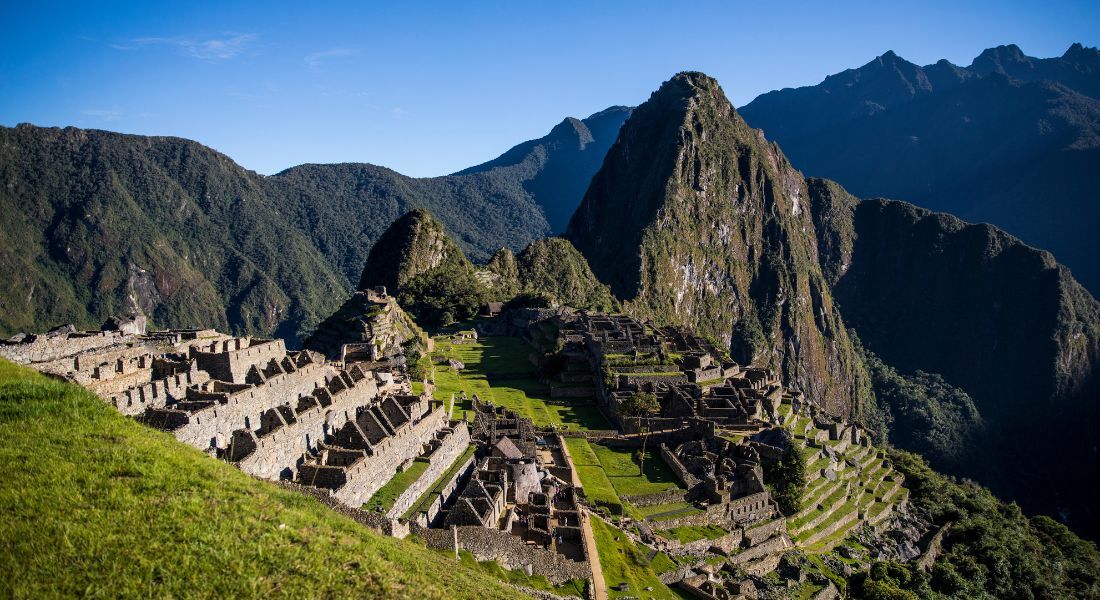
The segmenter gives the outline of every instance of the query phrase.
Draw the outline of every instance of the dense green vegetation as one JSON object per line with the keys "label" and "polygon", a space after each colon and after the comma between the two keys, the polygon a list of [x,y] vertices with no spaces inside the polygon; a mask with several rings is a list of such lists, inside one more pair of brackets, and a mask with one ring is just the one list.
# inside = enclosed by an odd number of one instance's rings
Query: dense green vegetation
{"label": "dense green vegetation", "polygon": [[371,248],[359,279],[358,290],[364,290],[378,286],[385,286],[390,294],[396,295],[402,292],[412,279],[436,269],[444,269],[452,272],[471,271],[472,267],[461,250],[447,234],[444,225],[436,220],[427,209],[414,209],[390,224]]}
{"label": "dense green vegetation", "polygon": [[651,392],[635,392],[622,401],[618,409],[622,415],[630,417],[648,417],[653,416],[660,412],[661,406],[655,394]]}
{"label": "dense green vegetation", "polygon": [[[1018,501],[1026,511],[1054,515],[1068,510],[1071,526],[1091,537],[1100,531],[1100,514],[1089,493],[1100,486],[1100,455],[1092,451],[1100,442],[1095,422],[1095,400],[1100,392],[1100,303],[1047,253],[1028,247],[990,225],[973,225],[902,202],[856,199],[835,187],[813,184],[810,197],[816,232],[823,241],[820,256],[846,324],[858,333],[863,345],[908,381],[903,383],[880,369],[879,383],[887,400],[896,405],[894,436],[925,452],[953,474],[975,478],[1005,498]],[[1035,436],[1058,436],[1058,445],[1020,443]],[[961,392],[973,400],[985,434],[977,435],[975,414]],[[920,427],[916,432],[902,431],[902,425]],[[915,376],[918,371],[939,376]]]}
{"label": "dense green vegetation", "polygon": [[987,489],[970,482],[959,482],[935,472],[918,455],[895,450],[890,455],[897,469],[904,474],[915,504],[929,511],[936,525],[952,524],[943,539],[943,551],[927,575],[911,564],[876,564],[869,574],[856,579],[853,589],[858,598],[1100,598],[1100,556],[1094,544],[1080,539],[1063,526],[1044,516],[1027,518],[1015,504],[1007,504],[995,498]]}
{"label": "dense green vegetation", "polygon": [[919,453],[938,469],[950,472],[965,471],[967,459],[972,459],[971,451],[982,432],[983,422],[972,399],[962,390],[947,383],[941,376],[918,371],[910,376],[903,375],[869,351],[864,351],[864,358],[871,372],[877,407],[881,411],[882,427],[892,445]]}
{"label": "dense green vegetation", "polygon": [[490,298],[489,290],[475,278],[472,269],[456,266],[441,266],[414,277],[403,287],[398,297],[399,304],[412,314],[417,322],[426,327],[436,327],[470,319],[475,316]]}
{"label": "dense green vegetation", "polygon": [[0,291],[0,334],[41,331],[69,321],[86,328],[98,327],[109,315],[142,310],[155,325],[215,327],[232,332],[273,334],[297,340],[337,307],[350,285],[310,240],[309,234],[285,218],[285,205],[267,180],[234,164],[228,158],[194,142],[171,138],[131,136],[69,128],[62,130],[21,126],[0,129],[0,230],[0,270],[8,279]]}
{"label": "dense green vegetation", "polygon": [[0,530],[0,595],[7,597],[141,596],[182,597],[361,597],[514,598],[518,592],[422,546],[374,533],[311,498],[249,477],[233,467],[124,417],[89,392],[38,375],[0,359],[0,461],[9,467],[0,487],[5,524]]}
{"label": "dense green vegetation", "polygon": [[516,258],[519,289],[523,292],[546,295],[553,303],[592,310],[607,311],[615,310],[618,306],[608,287],[596,278],[583,255],[566,239],[554,237],[536,241],[523,250]]}
{"label": "dense green vegetation", "polygon": [[771,468],[765,470],[766,482],[770,489],[773,499],[777,502],[782,513],[786,515],[793,515],[803,509],[802,502],[806,487],[807,468],[805,455],[805,451],[798,447],[788,432],[784,430],[786,441],[780,460]]}
{"label": "dense green vegetation", "polygon": [[[130,295],[158,326],[214,326],[224,330],[301,339],[323,317],[332,312],[358,279],[374,242],[389,224],[414,207],[429,208],[442,220],[467,252],[482,261],[503,244],[518,250],[549,232],[540,206],[574,205],[592,173],[568,157],[579,152],[557,143],[535,148],[505,165],[457,176],[422,179],[408,178],[382,167],[361,164],[303,165],[266,178],[241,168],[228,158],[197,143],[176,138],[132,136],[90,130],[23,127],[0,129],[0,225],[7,234],[0,243],[0,268],[15,277],[0,293],[0,334],[43,330],[68,321],[87,328],[98,326],[108,315],[131,311]],[[580,144],[594,171],[628,111],[622,109],[601,117],[592,131],[577,133],[590,141],[598,129],[597,142]]]}

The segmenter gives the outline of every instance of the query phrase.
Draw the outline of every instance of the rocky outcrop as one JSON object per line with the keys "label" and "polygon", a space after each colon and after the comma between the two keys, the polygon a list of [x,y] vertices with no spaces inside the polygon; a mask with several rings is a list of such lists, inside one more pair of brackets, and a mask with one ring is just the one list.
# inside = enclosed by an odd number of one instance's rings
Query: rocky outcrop
{"label": "rocky outcrop", "polygon": [[568,228],[567,235],[631,313],[660,322],[685,325],[729,348],[736,361],[774,367],[816,402],[838,414],[849,414],[861,401],[863,375],[818,260],[814,224],[809,211],[807,184],[778,148],[742,121],[714,80],[700,73],[681,73],[666,83],[627,120]]}
{"label": "rocky outcrop", "polygon": [[448,236],[442,224],[425,209],[414,209],[392,223],[375,243],[369,254],[358,287],[360,291],[384,285],[390,294],[398,294],[404,285],[417,276],[439,267],[454,267],[470,270],[470,265],[462,251]]}

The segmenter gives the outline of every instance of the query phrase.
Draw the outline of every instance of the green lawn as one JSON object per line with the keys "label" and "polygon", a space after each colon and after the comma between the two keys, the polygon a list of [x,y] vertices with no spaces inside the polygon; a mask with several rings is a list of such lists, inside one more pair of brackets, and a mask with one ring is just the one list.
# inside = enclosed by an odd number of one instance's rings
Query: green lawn
{"label": "green lawn", "polygon": [[[621,531],[597,517],[592,517],[591,523],[603,574],[610,598],[626,597],[645,598],[680,598],[677,593],[658,580],[657,573],[669,570],[674,567],[674,563],[662,553],[658,553],[651,564],[647,559],[648,551],[643,547],[638,547]],[[626,592],[620,592],[617,588],[625,582],[630,586]],[[653,587],[652,591],[646,591],[645,587]]]}
{"label": "green lawn", "polygon": [[619,498],[603,467],[589,442],[583,438],[565,438],[565,442],[570,454],[586,495],[590,502],[622,507],[622,502]]}
{"label": "green lawn", "polygon": [[682,485],[661,457],[656,449],[651,447],[645,449],[644,474],[637,455],[639,450],[627,448],[612,448],[597,444],[591,446],[599,462],[603,467],[608,478],[620,496],[638,495],[656,493],[674,489],[682,489]]}
{"label": "green lawn", "polygon": [[613,448],[590,442],[582,438],[566,438],[566,442],[581,481],[590,500],[619,505],[634,517],[641,518],[650,514],[684,508],[691,505],[684,502],[666,504],[653,507],[637,508],[622,500],[622,496],[649,494],[682,488],[681,484],[655,449],[647,449],[644,473],[637,459],[637,449],[623,448]]}
{"label": "green lawn", "polygon": [[475,452],[476,446],[470,444],[463,453],[458,456],[445,472],[441,474],[429,489],[424,492],[405,514],[403,518],[410,519],[415,513],[426,511],[437,495],[440,494],[447,483],[461,467]]}
{"label": "green lawn", "polygon": [[[453,344],[445,337],[436,338],[436,353],[461,361],[466,367],[457,373],[447,365],[435,365],[435,398],[446,401],[454,394],[458,398],[461,391],[465,391],[470,399],[475,394],[482,399],[513,410],[529,418],[538,426],[562,426],[575,430],[610,429],[611,425],[594,405],[582,400],[576,402],[571,399],[551,399],[549,387],[535,379],[535,366],[527,359],[531,349],[519,338],[494,336],[481,338],[475,343]],[[459,400],[455,404],[455,418],[461,417],[461,410],[471,410],[471,403]]]}
{"label": "green lawn", "polygon": [[658,521],[667,520],[689,514],[703,511],[686,501],[677,502],[643,507],[636,507],[633,509],[638,516],[643,517],[651,517]]}
{"label": "green lawn", "polygon": [[363,505],[364,510],[380,510],[384,513],[392,508],[398,497],[426,471],[430,463],[423,461],[414,461],[407,469],[398,472]]}
{"label": "green lawn", "polygon": [[663,535],[675,539],[685,544],[700,540],[706,539],[713,540],[725,536],[731,532],[721,527],[712,525],[705,526],[687,526],[674,528],[660,533]]}
{"label": "green lawn", "polygon": [[7,466],[0,488],[4,525],[0,529],[0,597],[336,597],[389,598],[409,596],[439,598],[514,598],[517,592],[480,571],[459,564],[417,544],[378,535],[306,496],[249,477],[233,467],[123,416],[84,389],[51,380],[0,360],[0,464]]}

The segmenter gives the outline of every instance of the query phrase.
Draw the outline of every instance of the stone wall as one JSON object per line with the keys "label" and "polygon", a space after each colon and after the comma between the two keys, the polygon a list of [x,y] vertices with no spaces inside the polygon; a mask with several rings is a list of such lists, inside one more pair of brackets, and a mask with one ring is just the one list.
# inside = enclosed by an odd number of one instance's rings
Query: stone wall
{"label": "stone wall", "polygon": [[447,422],[444,408],[440,405],[436,405],[418,421],[400,427],[394,435],[389,436],[373,447],[372,454],[356,462],[345,470],[346,482],[334,494],[337,499],[349,506],[358,507],[368,500],[380,488],[393,477],[399,467],[416,458],[420,453],[423,445],[429,441]]}
{"label": "stone wall", "polygon": [[644,507],[662,504],[667,504],[684,501],[688,491],[681,489],[672,489],[667,491],[648,494],[636,495],[625,495],[619,497],[637,507]]}
{"label": "stone wall", "polygon": [[[310,363],[293,372],[275,375],[261,385],[244,387],[222,398],[224,403],[217,401],[211,406],[191,412],[176,408],[148,410],[145,417],[151,424],[166,423],[162,428],[172,430],[177,439],[203,450],[228,447],[234,431],[241,429],[259,429],[264,412],[276,406],[295,401],[302,396],[309,395],[314,388],[324,383],[331,368],[319,363]],[[188,400],[213,398],[218,395],[192,388],[188,390]],[[224,386],[213,386],[218,389]]]}
{"label": "stone wall", "polygon": [[756,559],[766,556],[783,552],[793,546],[790,540],[785,534],[781,534],[749,548],[735,555],[731,556],[730,561],[735,564],[742,565]]}
{"label": "stone wall", "polygon": [[130,416],[137,416],[142,414],[149,408],[163,408],[168,400],[180,400],[186,396],[186,389],[192,385],[199,385],[209,380],[210,376],[204,371],[196,369],[175,374],[165,378],[152,381],[111,396],[106,400],[111,404],[121,413]]}
{"label": "stone wall", "polygon": [[664,444],[660,444],[660,454],[662,458],[672,471],[679,478],[686,488],[691,489],[701,482],[686,469],[672,451]]}
{"label": "stone wall", "polygon": [[702,539],[687,543],[682,543],[675,539],[666,538],[661,546],[668,552],[677,556],[701,556],[710,552],[714,549],[724,554],[730,554],[740,547],[743,537],[742,529],[736,529],[731,532],[718,538],[712,539]]}
{"label": "stone wall", "polygon": [[748,546],[754,546],[779,533],[786,533],[786,521],[783,517],[765,523],[761,525],[744,528],[744,539]]}
{"label": "stone wall", "polygon": [[[118,331],[103,331],[96,332],[29,335],[27,341],[12,343],[0,343],[0,355],[13,362],[24,364],[43,363],[62,360],[66,357],[123,343],[129,338],[135,338]],[[79,368],[63,370],[80,370]]]}
{"label": "stone wall", "polygon": [[[588,580],[591,575],[588,561],[573,561],[556,552],[527,544],[517,536],[498,530],[475,526],[461,526],[456,529],[460,548],[469,551],[478,561],[492,560],[509,570],[521,570],[529,568],[533,574],[545,576],[555,586],[571,579]],[[426,529],[413,524],[410,531],[424,540],[431,547],[450,550],[454,545],[454,532],[449,529]]]}
{"label": "stone wall", "polygon": [[[367,377],[351,387],[345,388],[334,394],[325,394],[332,402],[327,406],[317,403],[295,415],[295,421],[269,431],[262,435],[251,429],[243,429],[234,432],[229,451],[230,456],[244,472],[266,479],[292,478],[304,454],[315,449],[328,432],[338,428],[355,416],[355,409],[372,401],[378,395],[378,389],[373,377]],[[240,452],[235,447],[243,439],[251,447]]]}
{"label": "stone wall", "polygon": [[452,477],[444,486],[429,505],[425,511],[415,515],[413,520],[422,527],[427,527],[437,522],[444,507],[455,499],[461,493],[476,465],[476,455],[471,455],[456,471]]}
{"label": "stone wall", "polygon": [[454,462],[467,448],[470,443],[469,428],[465,422],[455,421],[449,423],[452,429],[441,441],[440,446],[433,451],[430,456],[417,458],[416,460],[426,460],[430,464],[417,480],[410,485],[397,499],[391,509],[387,512],[387,516],[395,519],[403,516],[412,506]]}
{"label": "stone wall", "polygon": [[286,355],[286,348],[282,339],[270,340],[253,340],[249,338],[237,338],[237,339],[217,341],[207,345],[192,345],[191,350],[191,357],[196,359],[200,369],[207,371],[213,379],[242,384],[249,369],[253,366],[263,367],[271,361],[280,359]]}

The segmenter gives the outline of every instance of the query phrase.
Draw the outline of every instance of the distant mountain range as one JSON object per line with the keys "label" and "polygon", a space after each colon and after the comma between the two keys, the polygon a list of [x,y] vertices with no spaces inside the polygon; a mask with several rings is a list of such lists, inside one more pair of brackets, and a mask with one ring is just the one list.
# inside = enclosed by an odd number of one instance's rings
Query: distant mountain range
{"label": "distant mountain range", "polygon": [[355,288],[371,247],[388,225],[414,207],[430,208],[470,258],[484,263],[503,246],[517,251],[563,227],[631,109],[615,106],[583,120],[567,118],[542,139],[521,144],[494,160],[453,175],[417,179],[372,164],[303,164],[267,178],[239,166],[226,156],[190,140],[140,136],[74,128],[0,127],[0,270],[11,278],[0,292],[0,334],[37,330],[65,321],[93,328],[110,315],[140,310],[160,326],[208,325],[235,332],[302,339]]}
{"label": "distant mountain range", "polygon": [[993,223],[1034,246],[1052,251],[1095,294],[1100,288],[1100,238],[1096,234],[1100,221],[1100,51],[1075,44],[1061,57],[1042,59],[1027,56],[1014,44],[985,50],[966,68],[943,61],[921,67],[889,52],[859,68],[829,76],[819,85],[768,92],[739,110],[750,125],[763,129],[766,136],[780,144],[795,165],[809,175],[832,178],[859,196],[883,196],[905,200],[933,210],[949,212],[968,221]]}

